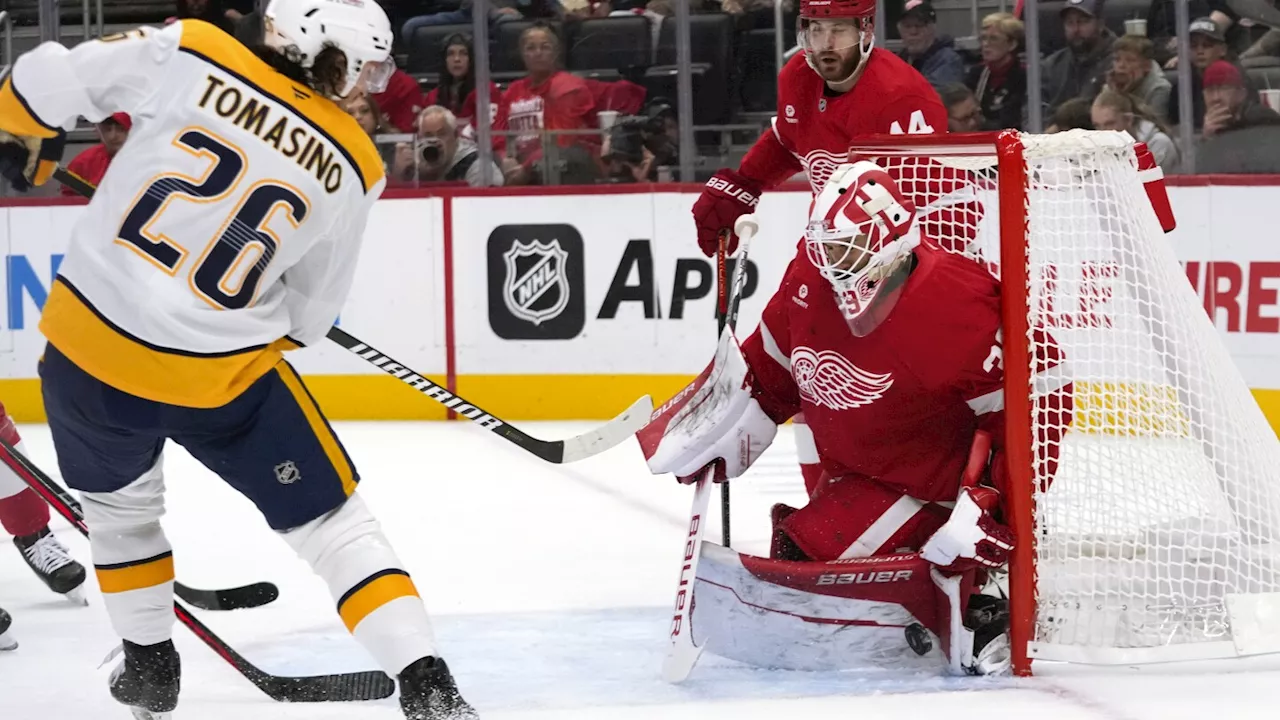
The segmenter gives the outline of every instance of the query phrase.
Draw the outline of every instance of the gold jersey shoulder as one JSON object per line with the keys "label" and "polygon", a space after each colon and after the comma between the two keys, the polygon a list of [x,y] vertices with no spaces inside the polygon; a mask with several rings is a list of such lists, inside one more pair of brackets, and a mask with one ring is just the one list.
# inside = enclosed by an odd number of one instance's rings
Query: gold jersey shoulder
{"label": "gold jersey shoulder", "polygon": [[[244,46],[213,25],[197,20],[184,20],[179,49],[231,74],[231,80],[211,74],[201,81],[200,106],[252,132],[271,147],[317,174],[317,179],[332,193],[337,178],[331,160],[326,162],[322,148],[325,143],[312,135],[320,134],[349,159],[359,174],[366,193],[384,176],[383,163],[373,142],[357,123],[334,102],[317,94],[313,90],[282,75]],[[241,83],[294,110],[306,123],[289,121],[293,118],[271,117],[270,111],[236,85]]]}

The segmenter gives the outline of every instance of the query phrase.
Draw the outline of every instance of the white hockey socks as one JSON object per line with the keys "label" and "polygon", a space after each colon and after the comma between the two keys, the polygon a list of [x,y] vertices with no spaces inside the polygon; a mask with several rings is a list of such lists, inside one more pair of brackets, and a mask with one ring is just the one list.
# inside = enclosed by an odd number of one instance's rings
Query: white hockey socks
{"label": "white hockey socks", "polygon": [[90,531],[90,542],[96,575],[113,628],[121,638],[140,645],[151,645],[168,640],[172,637],[174,565],[171,548],[159,521],[164,512],[163,497],[162,457],[143,477],[118,491],[107,493],[82,493],[84,515]]}
{"label": "white hockey socks", "polygon": [[411,663],[425,656],[437,655],[433,633],[426,610],[415,586],[388,542],[378,523],[357,493],[352,495],[342,507],[301,527],[282,533],[285,539],[328,585],[342,620],[352,634],[370,653],[385,672],[394,677]]}

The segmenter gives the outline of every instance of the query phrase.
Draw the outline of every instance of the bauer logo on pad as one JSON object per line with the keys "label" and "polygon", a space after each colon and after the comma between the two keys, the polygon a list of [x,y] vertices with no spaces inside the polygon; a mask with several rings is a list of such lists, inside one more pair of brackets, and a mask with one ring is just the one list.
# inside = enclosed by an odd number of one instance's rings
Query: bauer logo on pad
{"label": "bauer logo on pad", "polygon": [[491,327],[500,338],[517,340],[546,339],[572,339],[582,332],[585,322],[583,241],[577,229],[567,224],[547,225],[502,225],[489,236],[487,251],[489,318]]}

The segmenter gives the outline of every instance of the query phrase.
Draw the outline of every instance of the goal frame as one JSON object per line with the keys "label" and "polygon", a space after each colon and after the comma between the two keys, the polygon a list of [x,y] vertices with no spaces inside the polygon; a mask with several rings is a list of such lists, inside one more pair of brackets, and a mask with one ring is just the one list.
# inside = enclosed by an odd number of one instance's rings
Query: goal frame
{"label": "goal frame", "polygon": [[1009,562],[1010,636],[1013,673],[1020,676],[1032,675],[1029,647],[1033,639],[1037,611],[1036,598],[1035,508],[1032,486],[1034,476],[1032,447],[1033,436],[1030,353],[1024,340],[1029,334],[1028,236],[1029,232],[1028,180],[1021,132],[1011,130],[995,132],[925,135],[882,135],[859,140],[849,148],[849,155],[921,155],[931,149],[946,149],[945,156],[959,158],[994,157],[1000,215],[998,220],[1000,251],[1004,385],[1005,394],[1005,454],[1008,467],[1010,526],[1018,540]]}

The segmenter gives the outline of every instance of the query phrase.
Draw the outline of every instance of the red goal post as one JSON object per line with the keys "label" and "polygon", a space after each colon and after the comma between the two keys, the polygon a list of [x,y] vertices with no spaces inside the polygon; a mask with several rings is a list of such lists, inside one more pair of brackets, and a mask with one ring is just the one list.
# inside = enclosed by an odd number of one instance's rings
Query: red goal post
{"label": "red goal post", "polygon": [[[1030,674],[1032,660],[1111,664],[1211,659],[1280,652],[1280,446],[1191,287],[1152,209],[1140,179],[1132,139],[1125,133],[1076,131],[1044,136],[1005,131],[979,134],[878,137],[854,144],[849,157],[874,160],[887,168],[916,205],[922,233],[948,249],[981,261],[1001,278],[1010,523],[1020,541],[1010,566],[1011,636],[1016,674]],[[1071,413],[1044,412],[1044,399],[1067,387],[1073,404]],[[1060,352],[1063,361],[1047,371],[1046,356]]]}

